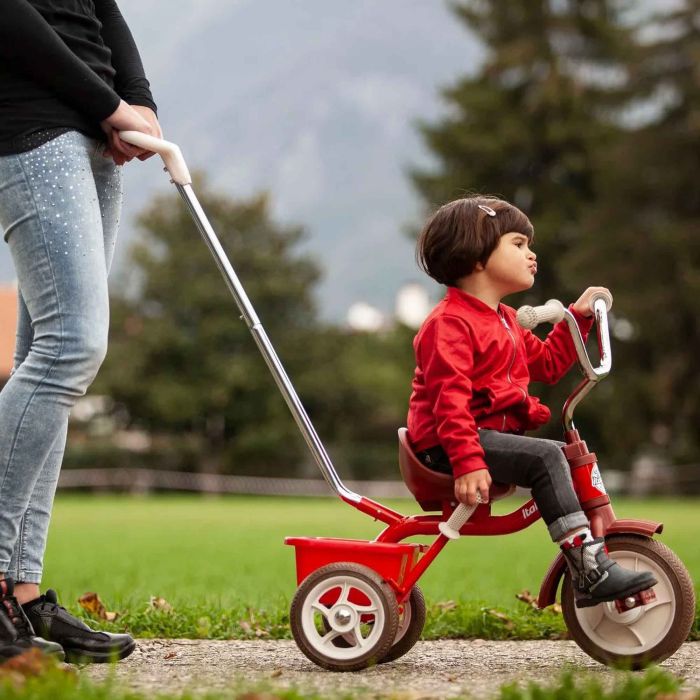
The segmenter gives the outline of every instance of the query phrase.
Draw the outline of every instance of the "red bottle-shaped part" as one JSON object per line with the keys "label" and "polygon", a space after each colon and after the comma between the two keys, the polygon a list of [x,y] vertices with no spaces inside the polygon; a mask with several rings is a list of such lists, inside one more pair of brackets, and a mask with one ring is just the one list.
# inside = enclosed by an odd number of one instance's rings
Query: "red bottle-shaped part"
{"label": "red bottle-shaped part", "polygon": [[576,430],[567,431],[565,438],[567,443],[563,448],[564,453],[570,466],[574,488],[584,512],[610,502],[597,463],[595,454],[588,451],[585,441],[581,440]]}

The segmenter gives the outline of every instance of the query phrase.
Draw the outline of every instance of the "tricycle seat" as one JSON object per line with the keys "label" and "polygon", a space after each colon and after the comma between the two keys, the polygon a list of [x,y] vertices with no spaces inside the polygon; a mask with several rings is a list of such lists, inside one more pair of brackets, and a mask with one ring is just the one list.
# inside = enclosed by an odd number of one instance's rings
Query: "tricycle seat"
{"label": "tricycle seat", "polygon": [[[452,476],[434,471],[422,464],[415,454],[409,442],[407,428],[400,428],[398,432],[399,442],[399,465],[403,480],[424,511],[442,511],[444,502],[454,503],[454,481]],[[512,494],[516,486],[493,482],[489,492],[490,501],[495,501]]]}

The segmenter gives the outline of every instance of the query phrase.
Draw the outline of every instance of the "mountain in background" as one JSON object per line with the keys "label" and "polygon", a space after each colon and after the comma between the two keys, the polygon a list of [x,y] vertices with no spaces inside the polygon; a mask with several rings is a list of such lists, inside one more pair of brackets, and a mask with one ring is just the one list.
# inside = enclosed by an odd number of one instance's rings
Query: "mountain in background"
{"label": "mountain in background", "polygon": [[[180,145],[191,169],[203,169],[214,187],[237,197],[268,189],[278,220],[303,225],[309,234],[304,245],[320,263],[325,274],[318,288],[318,305],[323,318],[342,320],[352,302],[363,301],[390,313],[399,286],[413,280],[430,284],[415,267],[412,244],[405,234],[406,227],[420,221],[421,205],[406,176],[409,166],[431,162],[415,128],[418,119],[434,120],[443,110],[437,91],[476,67],[483,52],[476,38],[469,35],[441,0],[196,0],[120,0],[119,4],[136,38],[152,87],[166,137]],[[154,193],[171,187],[157,160],[125,166],[125,204],[114,272],[124,268],[129,239],[135,237],[134,217]],[[6,245],[0,252],[0,281],[15,278]],[[194,228],[192,245],[203,245]]]}

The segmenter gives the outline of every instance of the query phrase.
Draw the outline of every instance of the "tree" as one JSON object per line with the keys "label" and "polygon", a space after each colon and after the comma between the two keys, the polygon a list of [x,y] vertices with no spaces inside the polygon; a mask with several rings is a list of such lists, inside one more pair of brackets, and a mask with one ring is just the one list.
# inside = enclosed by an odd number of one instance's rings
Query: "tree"
{"label": "tree", "polygon": [[[92,391],[107,393],[127,407],[132,423],[153,433],[189,438],[203,457],[199,466],[206,471],[217,471],[254,464],[259,472],[272,463],[277,471],[297,461],[302,446],[288,412],[219,271],[178,195],[160,196],[138,219],[143,236],[131,249],[131,277],[113,299],[110,352]],[[234,200],[209,192],[200,177],[195,185],[199,198],[271,338],[285,349],[280,353],[292,371],[299,367],[308,333],[316,319],[311,293],[319,274],[315,263],[293,251],[304,235],[300,228],[280,226],[271,220],[267,195],[259,195],[247,200]]]}
{"label": "tree", "polygon": [[[607,282],[593,265],[575,275],[563,263],[568,252],[587,245],[589,231],[582,223],[583,216],[594,204],[598,192],[599,154],[613,147],[623,132],[617,114],[632,99],[627,82],[628,67],[638,55],[632,27],[623,21],[623,4],[612,0],[477,0],[455,4],[455,13],[485,44],[486,58],[479,70],[441,92],[448,108],[446,116],[434,124],[422,124],[423,137],[438,163],[437,169],[414,171],[413,182],[429,208],[472,191],[498,195],[519,206],[531,219],[535,228],[535,247],[540,264],[534,289],[509,303],[540,303],[551,297],[574,301],[586,286]],[[537,391],[556,413],[573,381],[567,378],[559,387],[537,387]],[[587,410],[587,403],[577,412],[593,439],[601,432],[602,417]],[[545,437],[559,437],[560,431],[554,420],[544,431]]]}
{"label": "tree", "polygon": [[[155,454],[158,466],[251,474],[319,476],[302,438],[210,254],[177,194],[158,198],[138,219],[144,237],[130,251],[131,269],[113,298],[110,351],[91,392],[107,394],[126,409],[132,426],[146,430],[168,448],[166,454]],[[376,478],[397,475],[395,430],[404,424],[413,364],[410,330],[402,326],[381,334],[355,333],[317,321],[311,294],[319,272],[310,259],[294,252],[303,235],[301,228],[281,226],[271,221],[268,198],[262,194],[247,200],[234,200],[209,192],[200,178],[194,185],[201,202],[221,240],[318,433],[344,477]],[[168,464],[175,445],[179,453],[173,464]]]}
{"label": "tree", "polygon": [[700,352],[700,191],[697,185],[697,154],[700,149],[700,88],[697,57],[700,53],[699,2],[688,0],[677,9],[648,17],[641,26],[644,35],[653,38],[641,43],[639,59],[630,67],[630,87],[642,97],[636,108],[637,122],[630,124],[614,148],[599,154],[601,175],[596,205],[589,211],[584,224],[591,234],[591,245],[571,253],[566,266],[570,274],[594,265],[616,290],[616,314],[624,320],[626,341],[617,344],[615,351],[617,365],[616,390],[604,408],[607,414],[605,433],[621,462],[639,450],[658,450],[667,460],[695,463],[700,445],[700,375],[696,363]]}

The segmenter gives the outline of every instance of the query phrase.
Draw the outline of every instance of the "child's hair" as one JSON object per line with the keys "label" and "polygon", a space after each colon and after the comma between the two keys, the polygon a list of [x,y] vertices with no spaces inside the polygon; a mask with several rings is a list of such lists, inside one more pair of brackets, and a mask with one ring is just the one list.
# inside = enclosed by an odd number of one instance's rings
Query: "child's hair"
{"label": "child's hair", "polygon": [[485,264],[504,234],[512,232],[522,233],[531,242],[534,237],[534,229],[527,216],[516,207],[497,197],[474,195],[455,200],[443,205],[428,219],[418,239],[416,253],[418,266],[439,283],[449,286],[456,286],[457,280],[472,273],[477,263]]}

